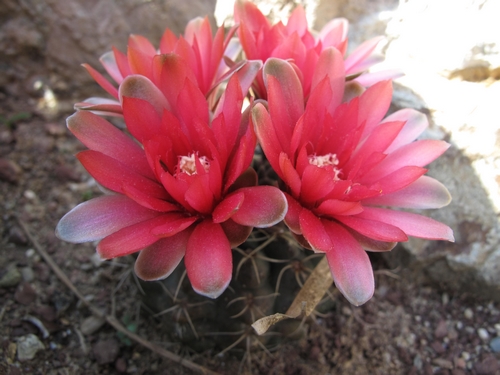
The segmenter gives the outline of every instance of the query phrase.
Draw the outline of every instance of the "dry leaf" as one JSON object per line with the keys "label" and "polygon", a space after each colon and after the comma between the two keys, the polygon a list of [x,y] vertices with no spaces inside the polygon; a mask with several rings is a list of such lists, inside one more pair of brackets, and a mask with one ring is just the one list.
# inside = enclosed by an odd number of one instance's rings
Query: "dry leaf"
{"label": "dry leaf", "polygon": [[259,335],[265,333],[272,326],[280,321],[287,319],[308,316],[312,313],[317,305],[321,300],[326,292],[332,284],[333,280],[326,257],[323,257],[310,275],[285,314],[279,313],[264,317],[253,323],[252,326]]}

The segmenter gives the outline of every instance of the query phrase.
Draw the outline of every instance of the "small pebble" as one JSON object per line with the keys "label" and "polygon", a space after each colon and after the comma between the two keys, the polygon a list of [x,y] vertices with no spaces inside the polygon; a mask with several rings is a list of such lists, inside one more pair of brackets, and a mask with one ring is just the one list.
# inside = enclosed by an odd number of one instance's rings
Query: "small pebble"
{"label": "small pebble", "polygon": [[483,360],[479,362],[474,365],[474,369],[478,375],[495,375],[500,368],[500,366],[497,360],[494,355],[487,355]]}
{"label": "small pebble", "polygon": [[21,361],[29,360],[33,359],[38,351],[46,349],[45,348],[44,344],[40,341],[36,335],[32,334],[28,334],[28,335],[20,337],[17,344],[17,352],[18,360]]}
{"label": "small pebble", "polygon": [[35,275],[33,269],[30,267],[24,267],[20,269],[23,280],[26,282],[31,282],[35,279]]}
{"label": "small pebble", "polygon": [[0,287],[6,288],[15,286],[19,284],[22,278],[21,274],[19,271],[16,267],[11,267],[13,268],[8,269],[6,273],[4,274],[0,280]]}
{"label": "small pebble", "polygon": [[447,322],[444,320],[440,320],[434,332],[434,336],[438,339],[441,339],[448,335],[448,331]]}
{"label": "small pebble", "polygon": [[105,320],[98,318],[93,315],[91,315],[83,321],[80,328],[81,332],[85,335],[90,335],[94,333],[98,330],[105,324]]}
{"label": "small pebble", "polygon": [[489,345],[491,349],[494,353],[500,353],[500,336],[498,337],[496,337],[491,340]]}
{"label": "small pebble", "polygon": [[466,308],[464,312],[464,315],[466,319],[472,319],[474,315],[473,311],[471,310],[473,309],[467,308]]}
{"label": "small pebble", "polygon": [[488,331],[484,328],[479,328],[477,331],[480,338],[485,341],[489,339],[489,335]]}
{"label": "small pebble", "polygon": [[465,361],[469,361],[471,357],[469,353],[465,351],[463,352],[462,352],[461,356]]}
{"label": "small pebble", "polygon": [[117,357],[119,353],[119,346],[117,341],[113,339],[106,340],[102,340],[93,345],[93,353],[98,364],[103,365],[101,364],[113,363]]}
{"label": "small pebble", "polygon": [[14,295],[14,299],[18,302],[22,304],[27,305],[33,302],[36,298],[36,292],[33,288],[29,283],[24,283],[20,285],[19,285]]}

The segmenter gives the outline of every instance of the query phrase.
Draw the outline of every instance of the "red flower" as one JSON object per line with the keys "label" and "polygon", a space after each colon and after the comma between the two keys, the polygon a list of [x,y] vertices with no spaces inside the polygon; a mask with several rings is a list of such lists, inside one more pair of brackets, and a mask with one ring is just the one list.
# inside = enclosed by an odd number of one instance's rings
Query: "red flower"
{"label": "red flower", "polygon": [[369,259],[364,250],[385,251],[392,249],[396,242],[407,241],[408,236],[454,241],[450,227],[424,216],[383,207],[388,206],[419,209],[441,207],[449,203],[450,195],[441,183],[424,175],[427,170],[422,168],[437,158],[450,146],[446,142],[435,140],[414,140],[428,126],[425,116],[411,109],[404,109],[384,118],[391,102],[392,88],[390,80],[379,82],[348,102],[342,103],[345,71],[342,53],[333,48],[322,51],[312,77],[310,98],[305,106],[300,80],[291,64],[279,59],[269,59],[263,68],[268,96],[268,110],[260,102],[253,107],[251,116],[258,139],[268,160],[285,185],[289,208],[285,221],[298,240],[305,246],[326,254],[336,285],[351,303],[359,306],[371,298],[374,290],[374,279]]}
{"label": "red flower", "polygon": [[112,194],[90,200],[77,206],[62,218],[57,227],[57,234],[63,241],[78,242],[100,240],[97,249],[102,258],[109,259],[141,251],[134,266],[137,275],[145,280],[155,280],[167,277],[184,257],[187,274],[195,291],[213,299],[223,292],[231,280],[232,270],[231,248],[245,241],[253,226],[262,227],[270,226],[282,220],[287,210],[287,202],[282,192],[271,186],[255,186],[257,182],[256,173],[249,167],[253,157],[256,140],[253,130],[248,125],[248,114],[241,114],[243,94],[236,74],[229,80],[227,88],[214,113],[210,113],[205,96],[182,58],[173,54],[161,56],[160,89],[144,76],[128,75],[119,86],[125,123],[134,140],[97,115],[86,111],[79,111],[68,119],[68,129],[89,148],[76,156],[91,175]]}
{"label": "red flower", "polygon": [[[271,26],[269,21],[261,12],[254,3],[244,0],[237,0],[234,9],[235,21],[239,23],[238,33],[241,44],[247,59],[265,61],[269,58],[273,57],[290,60],[298,75],[301,80],[305,97],[309,96],[312,80],[312,74],[322,51],[327,48],[334,47],[344,55],[346,54],[348,21],[342,17],[331,20],[316,37],[308,28],[306,16],[303,7],[298,5],[293,12],[286,26],[281,22]],[[352,52],[345,60],[345,75],[354,76],[362,73],[371,66],[381,61],[380,56],[373,55],[373,51],[382,38],[378,37],[366,41]],[[365,74],[355,79],[367,87],[381,80],[394,78],[400,75],[400,71],[386,71],[375,74]],[[254,89],[258,97],[266,99],[266,90],[262,76],[258,76]]]}
{"label": "red flower", "polygon": [[[207,97],[211,110],[215,106],[217,98],[221,95],[214,90],[222,81],[227,79],[232,73],[238,72],[243,93],[245,93],[252,82],[246,82],[245,77],[249,74],[254,74],[254,70],[261,65],[255,62],[234,64],[230,70],[223,61],[224,54],[234,55],[231,39],[235,31],[235,27],[225,36],[223,27],[219,28],[214,37],[208,18],[195,18],[188,23],[183,36],[176,37],[172,31],[167,28],[163,35],[158,51],[146,37],[138,35],[130,35],[128,43],[127,53],[125,54],[115,48],[111,51],[104,54],[100,59],[102,65],[118,86],[130,75],[138,74],[146,77],[160,88],[163,78],[160,74],[163,65],[162,61],[165,54],[174,53],[182,58],[182,64],[189,69],[192,73],[190,78],[196,83],[202,93]],[[121,115],[119,89],[96,70],[87,64],[83,64],[95,81],[116,100],[94,97],[76,105],[77,109],[85,109],[108,115]]]}

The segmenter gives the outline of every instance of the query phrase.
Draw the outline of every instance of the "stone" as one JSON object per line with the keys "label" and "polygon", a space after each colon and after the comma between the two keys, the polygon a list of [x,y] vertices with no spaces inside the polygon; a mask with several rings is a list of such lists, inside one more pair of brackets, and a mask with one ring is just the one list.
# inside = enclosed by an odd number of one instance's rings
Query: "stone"
{"label": "stone", "polygon": [[22,172],[21,167],[11,160],[4,158],[0,158],[0,180],[2,180],[15,184],[19,181],[19,178]]}
{"label": "stone", "polygon": [[21,282],[22,278],[22,276],[18,269],[15,267],[10,267],[7,271],[0,279],[0,287],[5,288],[12,287],[17,285]]}
{"label": "stone", "polygon": [[97,317],[93,315],[91,315],[83,321],[80,327],[82,334],[86,335],[90,335],[96,332],[105,324],[105,320]]}
{"label": "stone", "polygon": [[102,340],[93,345],[93,353],[98,364],[102,365],[103,364],[113,363],[117,357],[119,353],[119,346],[117,341],[113,339],[109,339],[105,340]]}
{"label": "stone", "polygon": [[490,341],[489,345],[491,349],[494,353],[500,353],[500,336],[494,338]]}
{"label": "stone", "polygon": [[46,349],[44,345],[35,334],[27,334],[27,335],[19,337],[17,344],[17,356],[19,361],[24,361],[33,359],[38,351]]}
{"label": "stone", "polygon": [[478,375],[495,375],[498,370],[500,369],[500,365],[498,360],[496,359],[494,355],[487,355],[485,358],[475,364],[474,369]]}
{"label": "stone", "polygon": [[26,305],[28,305],[36,299],[36,292],[33,288],[29,283],[22,283],[24,284],[19,285],[14,295],[15,300],[20,303]]}

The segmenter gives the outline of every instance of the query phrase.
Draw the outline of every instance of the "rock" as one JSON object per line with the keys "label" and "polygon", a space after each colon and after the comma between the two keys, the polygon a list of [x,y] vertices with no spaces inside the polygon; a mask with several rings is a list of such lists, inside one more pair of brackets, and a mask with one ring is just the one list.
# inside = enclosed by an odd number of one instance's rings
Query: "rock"
{"label": "rock", "polygon": [[0,287],[5,288],[12,287],[17,285],[21,282],[22,278],[21,274],[17,268],[16,267],[12,267],[6,270],[8,271],[0,278]]}
{"label": "rock", "polygon": [[15,225],[9,229],[9,242],[19,245],[26,245],[28,242],[25,234],[21,229],[19,226]]}
{"label": "rock", "polygon": [[26,305],[27,305],[34,301],[36,297],[36,292],[33,288],[29,283],[22,283],[17,289],[14,295],[15,300],[20,303]]}
{"label": "rock", "polygon": [[21,361],[30,360],[34,358],[36,354],[39,350],[44,350],[45,348],[44,344],[40,341],[36,335],[32,334],[28,334],[19,338],[17,344],[17,352],[18,360]]}
{"label": "rock", "polygon": [[494,338],[490,341],[489,345],[491,349],[494,353],[500,353],[500,336]]}
{"label": "rock", "polygon": [[117,359],[115,363],[115,369],[120,373],[122,373],[126,372],[127,368],[127,364],[125,359],[121,357]]}
{"label": "rock", "polygon": [[477,331],[478,335],[481,339],[485,341],[489,339],[489,335],[488,331],[484,328],[479,328]]}
{"label": "rock", "polygon": [[497,371],[500,367],[498,360],[496,359],[494,355],[488,355],[481,361],[475,364],[474,369],[478,375],[495,375]]}
{"label": "rock", "polygon": [[90,335],[94,333],[98,330],[105,324],[105,320],[97,317],[93,315],[91,315],[83,321],[80,327],[82,334],[86,335]]}
{"label": "rock", "polygon": [[447,324],[445,320],[440,320],[434,332],[434,335],[436,339],[441,339],[447,336],[448,333],[448,329]]}
{"label": "rock", "polygon": [[22,278],[25,282],[31,282],[35,279],[35,275],[33,269],[30,267],[22,267],[20,271]]}
{"label": "rock", "polygon": [[101,364],[106,364],[114,362],[117,357],[119,353],[119,346],[117,341],[113,339],[106,340],[102,340],[96,343],[93,347],[93,352],[96,360],[98,364],[103,365]]}
{"label": "rock", "polygon": [[0,179],[12,183],[17,183],[22,172],[21,167],[11,160],[4,158],[0,158]]}

